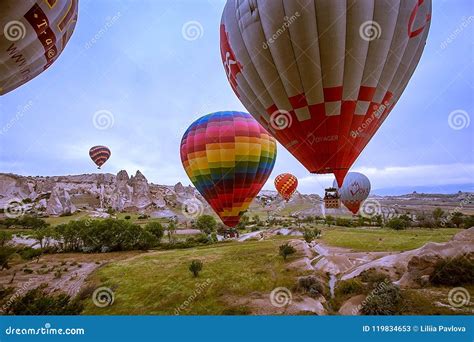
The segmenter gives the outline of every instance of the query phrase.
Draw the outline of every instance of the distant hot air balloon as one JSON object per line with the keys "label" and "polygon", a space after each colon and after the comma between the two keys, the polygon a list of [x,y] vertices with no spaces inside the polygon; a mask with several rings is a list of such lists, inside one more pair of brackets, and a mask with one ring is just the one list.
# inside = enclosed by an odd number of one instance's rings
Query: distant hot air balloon
{"label": "distant hot air balloon", "polygon": [[0,6],[0,95],[3,95],[24,84],[44,71],[54,62],[64,49],[74,30],[78,13],[78,0],[1,0]]}
{"label": "distant hot air balloon", "polygon": [[99,170],[103,164],[108,160],[111,155],[111,152],[109,148],[105,146],[98,145],[93,147],[89,150],[89,154],[91,158],[98,167]]}
{"label": "distant hot air balloon", "polygon": [[221,56],[230,85],[242,103],[255,118],[312,173],[334,173],[340,185],[351,166],[398,101],[413,73],[421,57],[429,31],[431,11],[431,0],[292,0],[278,1],[228,0],[222,16],[220,31]]}
{"label": "distant hot air balloon", "polygon": [[274,166],[276,155],[276,141],[268,133],[253,117],[246,113],[236,112],[219,112],[204,116],[192,123],[183,136],[180,150],[183,166],[188,176],[197,189],[226,225],[230,227],[236,226],[241,216],[247,209],[251,202],[261,189],[267,180]]}
{"label": "distant hot air balloon", "polygon": [[298,181],[296,177],[293,175],[289,173],[284,173],[277,176],[274,181],[275,187],[280,195],[287,201],[288,201],[296,190],[298,185]]}
{"label": "distant hot air balloon", "polygon": [[[341,202],[354,214],[357,214],[362,203],[368,198],[371,188],[370,182],[368,178],[364,175],[360,173],[356,172],[349,172],[345,178],[342,187],[340,187],[338,191]],[[333,187],[337,188],[337,183],[334,179]]]}

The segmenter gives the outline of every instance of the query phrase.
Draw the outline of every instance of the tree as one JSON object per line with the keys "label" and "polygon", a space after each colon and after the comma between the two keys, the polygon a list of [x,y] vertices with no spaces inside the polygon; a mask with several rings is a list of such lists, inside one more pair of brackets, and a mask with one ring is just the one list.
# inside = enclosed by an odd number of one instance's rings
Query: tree
{"label": "tree", "polygon": [[440,222],[444,215],[444,211],[440,208],[435,208],[432,213],[433,219],[434,219],[437,226],[439,226]]}
{"label": "tree", "polygon": [[210,234],[215,231],[216,231],[217,226],[217,222],[213,216],[209,215],[202,215],[197,219],[196,223],[196,227],[204,233],[206,234]]}
{"label": "tree", "polygon": [[16,251],[14,248],[10,247],[1,247],[0,250],[0,271],[4,269],[8,269],[10,268],[8,263],[10,259]]}
{"label": "tree", "polygon": [[176,224],[173,219],[168,225],[167,230],[168,234],[168,238],[170,243],[174,242],[174,235],[177,229]]}
{"label": "tree", "polygon": [[396,217],[389,220],[386,225],[388,227],[395,230],[401,230],[406,228],[407,226],[406,222],[403,220],[397,217]]}
{"label": "tree", "polygon": [[284,260],[286,260],[288,256],[293,254],[296,253],[296,249],[288,243],[284,244],[279,246],[279,255],[283,257]]}
{"label": "tree", "polygon": [[146,224],[145,229],[147,231],[157,238],[157,241],[160,242],[160,241],[164,235],[164,229],[162,225],[158,222],[148,222],[150,223]]}
{"label": "tree", "polygon": [[456,211],[452,213],[450,221],[451,221],[452,225],[453,225],[458,228],[461,226],[464,220],[463,216],[465,216],[460,212]]}
{"label": "tree", "polygon": [[191,273],[192,273],[194,277],[198,277],[199,273],[202,269],[203,268],[203,264],[201,260],[195,259],[196,260],[192,260],[191,264],[189,265],[189,269]]}
{"label": "tree", "polygon": [[464,218],[464,222],[463,224],[465,229],[469,228],[474,227],[474,215],[469,215]]}
{"label": "tree", "polygon": [[308,243],[312,242],[315,238],[317,238],[321,231],[317,228],[313,228],[315,229],[305,229],[303,235],[304,240]]}
{"label": "tree", "polygon": [[10,232],[0,231],[0,247],[4,247],[12,238],[12,234],[8,233]]}
{"label": "tree", "polygon": [[325,221],[326,223],[329,227],[335,223],[335,220],[333,216],[329,215],[328,214],[325,218]]}
{"label": "tree", "polygon": [[260,217],[256,214],[252,216],[252,221],[253,219],[254,224],[258,225],[262,224],[261,223]]}

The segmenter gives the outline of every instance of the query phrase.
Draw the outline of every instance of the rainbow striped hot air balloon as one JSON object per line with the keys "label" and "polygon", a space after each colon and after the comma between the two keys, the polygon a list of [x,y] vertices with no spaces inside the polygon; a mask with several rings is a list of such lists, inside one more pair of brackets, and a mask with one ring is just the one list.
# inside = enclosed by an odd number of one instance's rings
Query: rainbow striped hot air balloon
{"label": "rainbow striped hot air balloon", "polygon": [[230,227],[234,227],[267,180],[274,166],[276,155],[276,141],[250,114],[238,112],[218,112],[204,116],[192,123],[183,136],[181,143],[181,159],[186,172],[194,185],[226,225]]}
{"label": "rainbow striped hot air balloon", "polygon": [[89,151],[90,158],[91,158],[98,167],[99,170],[103,164],[110,158],[111,154],[111,152],[109,148],[105,146],[97,145],[99,146],[93,146]]}

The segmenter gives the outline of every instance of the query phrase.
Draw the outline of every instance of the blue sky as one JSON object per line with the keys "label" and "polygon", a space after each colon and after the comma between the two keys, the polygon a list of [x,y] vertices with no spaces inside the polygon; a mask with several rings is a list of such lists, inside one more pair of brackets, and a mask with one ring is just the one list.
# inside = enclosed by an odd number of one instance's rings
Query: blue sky
{"label": "blue sky", "polygon": [[[179,140],[189,124],[201,115],[220,110],[245,110],[233,93],[223,70],[219,50],[219,24],[225,0],[155,0],[151,1],[79,0],[79,18],[75,32],[64,52],[51,68],[20,88],[0,98],[0,171],[29,175],[54,175],[92,173],[97,171],[88,156],[88,148],[99,143],[112,148],[112,156],[102,171],[115,173],[124,168],[131,174],[140,169],[151,182],[162,184],[189,183],[179,158]],[[352,169],[365,173],[371,180],[373,189],[405,187],[429,187],[434,191],[448,185],[464,190],[474,190],[474,121],[474,50],[474,2],[470,0],[434,0],[431,30],[423,57],[401,100],[356,162]],[[273,177],[282,172],[293,172],[300,180],[300,191],[321,193],[323,187],[333,183],[331,175],[311,175],[283,147],[279,146],[277,162],[266,188],[271,190]],[[182,32],[186,25],[198,28],[196,39],[192,40]],[[449,123],[449,115],[461,118],[461,129],[453,129]],[[110,120],[103,128],[93,120],[104,113]]]}

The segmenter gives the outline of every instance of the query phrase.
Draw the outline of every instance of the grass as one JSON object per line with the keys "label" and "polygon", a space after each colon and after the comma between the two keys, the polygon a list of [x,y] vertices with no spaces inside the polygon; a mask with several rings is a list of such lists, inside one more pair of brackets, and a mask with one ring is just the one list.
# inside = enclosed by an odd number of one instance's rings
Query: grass
{"label": "grass", "polygon": [[56,225],[68,223],[69,221],[76,220],[84,219],[88,217],[88,213],[84,211],[80,211],[82,212],[75,213],[69,216],[50,217],[44,218],[44,222],[45,221],[51,225],[54,226]]}
{"label": "grass", "polygon": [[322,229],[322,241],[328,245],[348,248],[357,251],[404,251],[418,248],[429,242],[444,242],[448,241],[457,233],[463,229],[447,228],[428,229],[424,228],[413,228],[399,231],[383,228],[360,228],[326,227]]}
{"label": "grass", "polygon": [[[278,254],[278,248],[286,239],[279,237],[268,241],[240,243],[234,242],[183,250],[175,250],[156,252],[105,266],[94,273],[88,280],[88,286],[105,286],[114,290],[116,300],[112,306],[101,308],[96,307],[90,299],[86,299],[84,314],[164,314],[169,315],[175,314],[175,309],[181,307],[180,314],[207,315],[220,315],[230,311],[239,312],[243,310],[241,306],[232,303],[232,298],[246,297],[255,292],[269,293],[275,288],[281,286],[291,288],[296,284],[296,277],[302,273],[292,269],[287,269],[287,264],[299,256],[293,254],[286,263]],[[194,278],[188,268],[192,259],[200,259],[203,263],[203,268],[198,277]]]}

